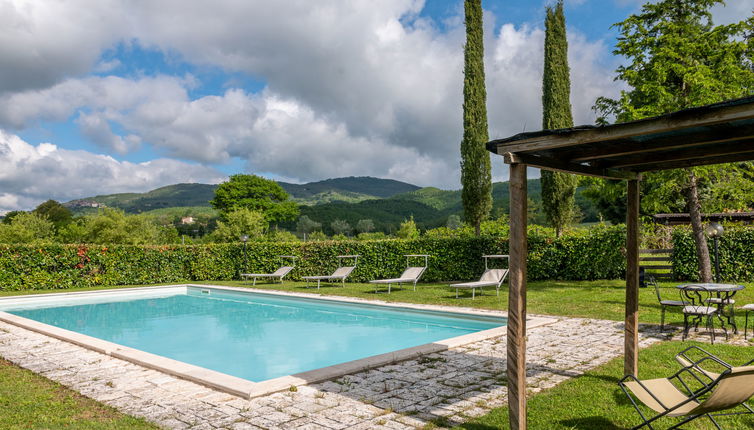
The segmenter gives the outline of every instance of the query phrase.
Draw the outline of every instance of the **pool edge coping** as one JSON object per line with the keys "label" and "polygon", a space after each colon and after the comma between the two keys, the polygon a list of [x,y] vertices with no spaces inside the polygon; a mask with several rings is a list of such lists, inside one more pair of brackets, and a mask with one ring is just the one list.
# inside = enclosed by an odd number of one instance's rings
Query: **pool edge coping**
{"label": "pool edge coping", "polygon": [[[0,310],[0,321],[107,355],[240,397],[247,399],[266,395],[300,386],[326,381],[350,374],[415,358],[422,355],[444,351],[494,337],[506,336],[507,326],[493,328],[429,343],[299,373],[256,382],[125,346],[4,312]],[[475,316],[507,316],[507,312],[464,308],[457,309],[446,306],[388,302],[340,296],[325,296],[317,294],[263,290],[252,288],[199,284],[174,284],[168,285],[117,289],[121,291],[133,291],[182,287],[211,288],[229,291],[260,293],[272,295],[304,298],[428,311],[436,311]],[[113,289],[91,291],[55,293],[23,296],[28,298],[59,296],[86,295],[113,291]],[[527,327],[532,328],[555,323],[557,318],[538,317],[527,317]],[[0,299],[17,299],[22,296],[7,296]]]}

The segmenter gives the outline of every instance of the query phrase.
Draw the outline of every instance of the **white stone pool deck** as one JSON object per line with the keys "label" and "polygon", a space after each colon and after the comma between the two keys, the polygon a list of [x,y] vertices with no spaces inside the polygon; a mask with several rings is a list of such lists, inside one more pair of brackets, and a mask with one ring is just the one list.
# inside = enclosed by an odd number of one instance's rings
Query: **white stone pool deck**
{"label": "white stone pool deck", "polygon": [[[0,356],[12,362],[131,415],[143,417],[165,428],[178,429],[381,429],[408,429],[421,428],[430,423],[451,427],[506,403],[505,372],[506,341],[504,336],[484,340],[319,383],[299,387],[294,391],[286,391],[247,400],[12,325],[0,321]],[[554,323],[529,329],[527,346],[528,384],[532,393],[551,387],[564,380],[582,373],[622,354],[623,328],[620,322],[575,318],[556,317]],[[641,347],[666,337],[657,335],[656,328],[651,327],[641,333]]]}

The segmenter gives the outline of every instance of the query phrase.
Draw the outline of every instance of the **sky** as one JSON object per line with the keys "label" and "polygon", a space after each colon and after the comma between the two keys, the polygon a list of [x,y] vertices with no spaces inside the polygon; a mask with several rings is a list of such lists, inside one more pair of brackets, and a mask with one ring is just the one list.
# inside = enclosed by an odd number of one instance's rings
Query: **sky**
{"label": "sky", "polygon": [[[459,0],[160,0],[0,0],[0,161],[0,212],[30,209],[49,198],[64,202],[93,195],[144,191],[180,182],[218,183],[237,173],[257,174],[272,179],[298,183],[345,176],[373,176],[446,189],[460,189],[459,149],[462,132],[463,2]],[[488,117],[491,140],[540,129],[542,59],[546,0],[483,0]],[[572,87],[571,102],[576,124],[594,123],[591,107],[598,96],[618,96],[622,85],[613,78],[621,60],[612,54],[617,32],[610,26],[641,10],[642,0],[565,0]],[[754,0],[728,0],[728,6],[714,8],[715,23],[724,24],[749,16],[754,8]],[[507,180],[507,170],[501,158],[493,156],[493,181]]]}

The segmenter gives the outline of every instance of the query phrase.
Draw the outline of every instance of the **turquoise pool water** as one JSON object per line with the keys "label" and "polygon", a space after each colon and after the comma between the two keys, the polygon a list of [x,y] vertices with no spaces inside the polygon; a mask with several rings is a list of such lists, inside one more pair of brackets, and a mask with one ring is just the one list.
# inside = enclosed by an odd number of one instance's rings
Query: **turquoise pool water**
{"label": "turquoise pool water", "polygon": [[189,287],[183,293],[161,294],[157,297],[146,296],[142,293],[131,296],[121,293],[108,299],[106,291],[94,299],[65,298],[46,302],[0,305],[0,310],[41,322],[253,381],[260,381],[324,367],[505,325],[505,318],[488,318],[449,313],[429,312],[320,300]]}

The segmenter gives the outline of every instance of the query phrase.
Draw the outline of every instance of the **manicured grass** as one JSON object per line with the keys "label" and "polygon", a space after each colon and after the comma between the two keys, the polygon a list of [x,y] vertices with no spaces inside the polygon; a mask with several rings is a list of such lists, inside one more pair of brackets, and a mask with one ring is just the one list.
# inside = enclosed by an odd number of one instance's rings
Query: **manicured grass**
{"label": "manicured grass", "polygon": [[[545,281],[529,282],[527,289],[528,312],[532,314],[541,314],[592,318],[623,321],[625,312],[625,280],[601,280],[599,281]],[[321,289],[307,288],[305,283],[296,282],[257,284],[255,288],[299,292],[318,293],[325,295],[336,295],[396,302],[431,304],[489,309],[507,309],[507,282],[502,286],[499,298],[493,289],[485,289],[484,294],[472,300],[470,291],[461,291],[459,300],[455,298],[455,290],[448,287],[449,283],[419,284],[414,292],[411,286],[393,290],[391,294],[385,294],[386,286],[380,286],[381,293],[374,293],[374,285],[367,284],[347,283],[345,287],[325,285]],[[660,324],[661,309],[653,288],[642,288],[640,292],[640,323]],[[679,294],[676,288],[677,282],[661,283],[661,293],[664,299],[679,300]],[[749,285],[735,296],[738,303],[754,303],[754,285]],[[666,323],[682,325],[682,315],[677,311],[669,310],[666,315]],[[207,284],[238,286],[249,286],[240,282],[207,282]],[[739,325],[743,326],[743,318],[738,318]]]}
{"label": "manicured grass", "polygon": [[[623,358],[618,358],[581,376],[564,382],[553,388],[528,398],[528,427],[534,429],[568,429],[591,430],[622,429],[630,428],[641,423],[640,418],[617,384],[623,373]],[[664,342],[645,349],[640,352],[639,372],[642,379],[668,377],[681,368],[674,360],[674,355],[694,343],[690,342]],[[733,365],[740,365],[754,358],[752,347],[722,345],[696,344]],[[503,406],[480,418],[463,424],[459,429],[476,430],[488,430],[508,427],[508,410]],[[715,418],[724,429],[747,429],[754,428],[754,414]],[[701,418],[683,427],[690,429],[706,429],[713,428],[711,422],[705,418]],[[680,421],[673,418],[662,418],[654,428],[666,428]],[[650,410],[644,409],[646,415]]]}
{"label": "manicured grass", "polygon": [[90,399],[45,378],[0,359],[0,429],[59,429],[63,428],[80,429],[153,429],[159,428],[141,419],[134,418],[123,414],[112,408]]}

